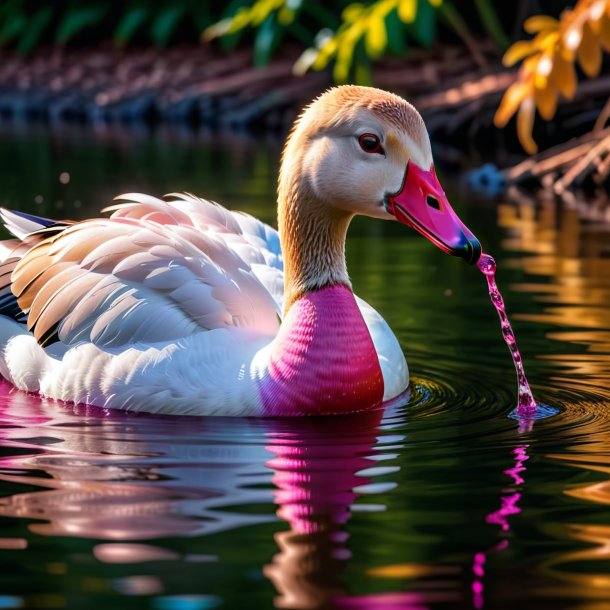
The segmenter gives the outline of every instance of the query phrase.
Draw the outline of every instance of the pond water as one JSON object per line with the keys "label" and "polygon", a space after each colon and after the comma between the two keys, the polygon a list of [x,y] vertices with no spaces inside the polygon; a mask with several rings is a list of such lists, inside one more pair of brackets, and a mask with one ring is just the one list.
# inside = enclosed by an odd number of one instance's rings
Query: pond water
{"label": "pond water", "polygon": [[[510,418],[516,403],[516,379],[481,272],[447,255],[401,225],[366,219],[355,221],[348,240],[348,264],[356,291],[379,310],[395,330],[408,357],[413,379],[409,405],[366,416],[290,420],[152,417],[56,404],[0,387],[0,608],[91,608],[177,610],[283,608],[408,609],[515,608],[606,610],[610,605],[610,247],[608,227],[582,221],[575,209],[562,210],[552,201],[491,202],[474,200],[446,175],[441,177],[462,217],[498,262],[497,279],[513,322],[536,399],[560,409],[556,416],[536,421]],[[273,222],[279,142],[170,132],[151,134],[105,130],[96,132],[0,128],[0,200],[3,205],[57,217],[86,218],[120,192],[139,190],[156,194],[179,190],[193,191]]]}

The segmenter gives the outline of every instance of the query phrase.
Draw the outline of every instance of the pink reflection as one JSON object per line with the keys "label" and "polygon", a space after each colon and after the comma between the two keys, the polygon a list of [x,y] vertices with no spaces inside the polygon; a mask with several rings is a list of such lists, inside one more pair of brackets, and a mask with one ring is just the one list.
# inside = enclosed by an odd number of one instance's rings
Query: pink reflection
{"label": "pink reflection", "polygon": [[[278,608],[317,608],[332,607],[425,609],[418,594],[388,594],[376,596],[350,596],[340,577],[350,558],[347,533],[343,529],[357,496],[365,493],[378,464],[368,458],[379,453],[376,446],[382,412],[296,421],[207,418],[182,418],[139,416],[47,402],[0,386],[0,420],[8,425],[0,432],[2,445],[20,452],[0,459],[0,479],[27,486],[27,490],[0,499],[0,516],[32,520],[29,530],[44,536],[68,536],[99,540],[92,553],[100,562],[120,564],[189,560],[170,549],[144,542],[158,538],[204,535],[277,520],[267,510],[234,510],[239,506],[269,505],[269,483],[272,479],[278,516],[290,526],[274,536],[279,550],[264,571],[278,592],[275,602]],[[117,582],[117,586],[133,592],[143,583]]]}
{"label": "pink reflection", "polygon": [[[509,540],[505,537],[485,552],[476,552],[473,558],[472,570],[474,577],[472,584],[473,604],[474,608],[478,610],[484,607],[484,587],[485,565],[488,554],[504,551],[509,545]],[[488,514],[486,518],[487,523],[499,525],[503,536],[507,536],[510,529],[509,517],[520,513],[522,509],[517,505],[521,498],[521,493],[517,491],[512,487],[506,489],[500,499],[500,508]],[[528,445],[523,445],[515,448],[512,452],[514,462],[512,466],[504,471],[512,480],[514,486],[522,485],[526,482],[520,474],[526,470],[524,463],[529,459],[527,452]]]}
{"label": "pink reflection", "polygon": [[[429,610],[429,606],[425,603],[425,599],[423,595],[415,592],[397,592],[395,593],[384,593],[372,594],[349,597],[336,598],[334,607],[341,610]],[[441,595],[434,596],[436,601],[442,601],[445,596]]]}
{"label": "pink reflection", "polygon": [[277,430],[269,434],[271,442],[266,448],[275,456],[266,463],[274,472],[273,477],[275,502],[278,506],[277,515],[290,525],[290,529],[274,535],[280,551],[264,569],[264,573],[274,585],[278,593],[274,601],[276,608],[296,608],[308,609],[328,608],[334,598],[347,598],[345,588],[339,577],[351,555],[347,547],[348,534],[341,529],[350,516],[350,507],[357,497],[354,487],[368,483],[370,479],[358,475],[358,471],[373,465],[367,457],[371,455],[382,413],[378,412],[347,418],[342,417],[303,421],[298,426],[286,431],[285,423],[279,424]]}

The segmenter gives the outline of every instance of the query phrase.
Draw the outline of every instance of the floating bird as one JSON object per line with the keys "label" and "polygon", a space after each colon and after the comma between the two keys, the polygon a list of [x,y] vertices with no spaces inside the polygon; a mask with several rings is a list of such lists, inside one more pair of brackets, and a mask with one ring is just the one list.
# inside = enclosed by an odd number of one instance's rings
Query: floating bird
{"label": "floating bird", "polygon": [[401,222],[416,229],[444,251],[475,263],[481,254],[480,244],[452,210],[436,176],[426,126],[414,107],[396,95],[372,88],[343,85],[326,91],[303,111],[290,133],[282,155],[278,194],[278,231],[246,214],[232,211],[190,194],[170,194],[163,199],[141,194],[123,194],[106,210],[111,216],[78,222],[52,220],[3,209],[2,220],[15,239],[4,241],[0,277],[0,373],[18,389],[65,401],[126,410],[183,415],[277,416],[339,414],[375,409],[406,391],[410,376],[399,342],[378,312],[353,294],[345,263],[345,238],[351,220],[356,214]]}

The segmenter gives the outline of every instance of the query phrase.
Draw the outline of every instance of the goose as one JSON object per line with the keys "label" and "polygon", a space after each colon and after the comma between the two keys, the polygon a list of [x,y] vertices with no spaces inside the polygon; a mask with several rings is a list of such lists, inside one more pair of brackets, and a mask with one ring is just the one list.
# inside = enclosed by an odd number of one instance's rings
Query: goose
{"label": "goose", "polygon": [[18,389],[55,400],[112,409],[181,415],[288,416],[343,414],[377,409],[407,392],[410,374],[400,344],[380,314],[353,293],[345,262],[345,234],[354,215],[398,221],[418,231],[445,252],[476,264],[482,246],[452,209],[435,173],[428,132],[418,111],[401,97],[376,88],[348,85],[331,88],[312,101],[298,117],[283,148],[278,187],[278,231],[251,216],[186,193],[173,193],[162,199],[135,193],[121,195],[103,212],[111,215],[79,222],[56,221],[16,211],[1,210],[2,221],[14,238],[1,242],[0,289],[0,375]]}

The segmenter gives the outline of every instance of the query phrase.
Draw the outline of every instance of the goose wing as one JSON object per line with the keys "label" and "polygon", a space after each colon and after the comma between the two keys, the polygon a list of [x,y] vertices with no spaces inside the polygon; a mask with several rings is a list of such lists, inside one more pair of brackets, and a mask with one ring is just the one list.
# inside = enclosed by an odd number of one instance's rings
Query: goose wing
{"label": "goose wing", "polygon": [[240,217],[215,204],[187,195],[174,195],[169,202],[140,194],[120,196],[121,202],[111,208],[111,218],[85,221],[71,225],[31,247],[16,263],[10,276],[11,290],[21,311],[27,315],[27,326],[44,346],[58,340],[70,346],[85,340],[105,349],[141,343],[147,344],[177,340],[195,333],[218,328],[243,327],[269,334],[277,333],[279,304],[273,293],[276,280],[281,274],[281,253],[273,248],[273,229],[246,217]]}

